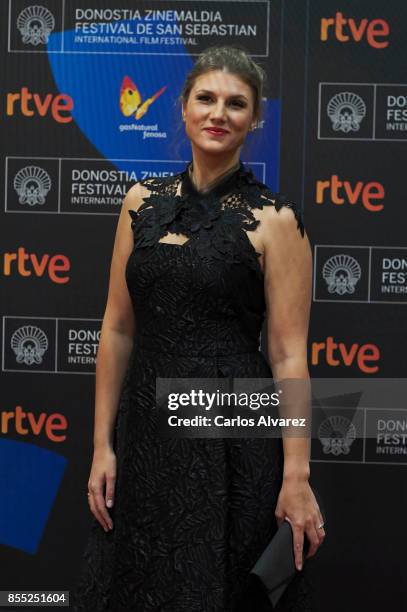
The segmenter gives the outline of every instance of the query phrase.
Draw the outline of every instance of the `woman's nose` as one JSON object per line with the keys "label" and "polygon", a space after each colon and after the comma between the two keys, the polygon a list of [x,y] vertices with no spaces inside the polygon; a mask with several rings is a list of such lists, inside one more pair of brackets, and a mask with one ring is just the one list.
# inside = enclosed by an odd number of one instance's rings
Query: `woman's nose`
{"label": "woman's nose", "polygon": [[221,102],[213,106],[211,110],[210,117],[216,119],[224,119],[225,115],[225,109],[224,104]]}

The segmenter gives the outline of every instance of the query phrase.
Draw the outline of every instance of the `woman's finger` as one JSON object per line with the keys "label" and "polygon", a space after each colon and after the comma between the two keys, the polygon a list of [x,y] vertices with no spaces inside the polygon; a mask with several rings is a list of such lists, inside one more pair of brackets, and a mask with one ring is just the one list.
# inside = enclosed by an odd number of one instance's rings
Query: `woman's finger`
{"label": "woman's finger", "polygon": [[107,531],[109,530],[111,522],[110,516],[109,516],[105,507],[104,500],[102,492],[103,482],[104,478],[95,482],[88,482],[88,491],[91,493],[92,507],[95,515],[97,519],[101,524],[103,528]]}
{"label": "woman's finger", "polygon": [[302,569],[303,561],[304,532],[304,527],[299,524],[296,525],[289,521],[291,523],[293,534],[293,546],[296,569],[300,570]]}
{"label": "woman's finger", "polygon": [[325,530],[322,526],[320,529],[319,525],[321,525],[322,523],[322,522],[317,525],[315,525],[316,530],[319,540],[319,544],[320,546],[323,542],[325,538],[326,534]]}
{"label": "woman's finger", "polygon": [[90,509],[92,513],[98,521],[105,531],[108,531],[108,527],[101,514],[98,510],[95,503],[93,494],[91,492],[88,497]]}
{"label": "woman's finger", "polygon": [[315,554],[319,547],[321,542],[320,539],[317,528],[312,521],[306,528],[306,532],[310,545],[306,558],[312,557]]}
{"label": "woman's finger", "polygon": [[94,501],[97,511],[102,516],[105,523],[109,530],[113,528],[113,524],[109,514],[106,509],[104,497],[100,490],[93,494]]}
{"label": "woman's finger", "polygon": [[325,530],[323,526],[324,524],[324,520],[319,508],[318,506],[318,517],[317,524],[315,524],[316,529],[319,539],[320,545],[321,545],[326,535],[326,534]]}
{"label": "woman's finger", "polygon": [[106,483],[106,493],[105,500],[106,506],[110,508],[113,506],[114,502],[114,495],[116,476],[114,475],[110,475],[112,476],[107,476]]}

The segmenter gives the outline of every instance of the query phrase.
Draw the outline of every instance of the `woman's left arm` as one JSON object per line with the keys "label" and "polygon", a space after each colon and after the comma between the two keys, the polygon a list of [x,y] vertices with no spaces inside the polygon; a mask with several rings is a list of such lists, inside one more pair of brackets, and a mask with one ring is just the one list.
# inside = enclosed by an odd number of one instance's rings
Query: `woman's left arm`
{"label": "woman's left arm", "polygon": [[[278,212],[274,206],[268,206],[263,209],[265,214],[262,224],[264,251],[264,282],[267,311],[267,345],[270,364],[274,380],[299,379],[310,382],[307,361],[307,342],[311,296],[312,274],[312,255],[309,241],[306,233],[302,236],[292,210],[284,205]],[[290,521],[293,531],[295,563],[298,569],[302,569],[303,557],[304,533],[311,543],[307,557],[313,556],[325,537],[324,529],[319,527],[323,522],[317,502],[308,481],[310,474],[310,437],[283,436],[284,458],[283,481],[275,513],[279,524],[286,518]]]}

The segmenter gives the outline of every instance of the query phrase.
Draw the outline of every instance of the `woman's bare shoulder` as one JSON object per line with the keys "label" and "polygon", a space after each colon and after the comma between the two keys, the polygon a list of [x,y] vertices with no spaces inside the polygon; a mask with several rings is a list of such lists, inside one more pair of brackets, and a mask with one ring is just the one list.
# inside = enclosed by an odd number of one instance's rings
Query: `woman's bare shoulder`
{"label": "woman's bare shoulder", "polygon": [[132,209],[137,211],[143,202],[148,199],[151,194],[161,195],[176,195],[182,172],[177,174],[161,177],[150,177],[139,181],[132,186],[127,193],[126,198],[126,204],[129,209]]}
{"label": "woman's bare shoulder", "polygon": [[128,209],[137,210],[146,198],[150,195],[154,188],[155,180],[154,178],[150,178],[139,181],[132,186],[128,191],[126,195],[125,202]]}

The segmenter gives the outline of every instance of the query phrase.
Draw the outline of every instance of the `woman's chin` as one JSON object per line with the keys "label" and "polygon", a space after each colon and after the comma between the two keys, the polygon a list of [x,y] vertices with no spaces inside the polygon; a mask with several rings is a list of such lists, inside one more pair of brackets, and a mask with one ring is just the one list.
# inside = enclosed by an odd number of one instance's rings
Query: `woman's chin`
{"label": "woman's chin", "polygon": [[194,146],[203,152],[211,153],[224,154],[235,150],[235,148],[230,146],[230,142],[227,146],[223,143],[214,141],[210,142],[206,141],[204,142],[200,141],[198,142],[192,143]]}

